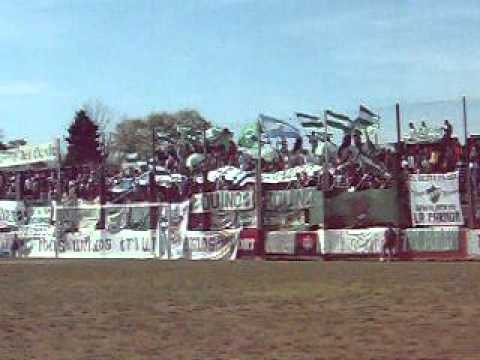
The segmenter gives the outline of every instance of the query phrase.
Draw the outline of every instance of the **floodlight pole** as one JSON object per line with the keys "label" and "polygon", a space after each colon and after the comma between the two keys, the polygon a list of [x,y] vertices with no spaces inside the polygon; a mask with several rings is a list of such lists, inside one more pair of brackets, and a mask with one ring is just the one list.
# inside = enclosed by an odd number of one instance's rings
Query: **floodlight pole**
{"label": "floodlight pole", "polygon": [[208,163],[207,159],[208,153],[207,145],[206,126],[204,125],[202,130],[203,130],[202,134],[203,138],[203,152],[204,156],[203,165],[204,171],[202,171],[203,181],[203,186],[205,190],[207,188],[208,172]]}
{"label": "floodlight pole", "polygon": [[328,151],[327,147],[328,143],[328,128],[327,115],[327,111],[324,111],[323,117],[324,123],[324,147],[323,151],[324,155],[323,175],[323,182],[322,186],[324,191],[327,191],[329,186],[328,165],[329,160],[328,157]]}
{"label": "floodlight pole", "polygon": [[[155,180],[157,163],[156,158],[156,128],[154,125],[152,128],[152,170],[149,174],[149,202],[156,203],[158,199],[158,195],[156,185],[156,178]],[[149,208],[150,224],[149,229],[156,229],[159,225],[159,218],[158,214],[159,212],[157,207],[153,206]]]}
{"label": "floodlight pole", "polygon": [[[61,142],[60,138],[56,138],[57,161],[57,194],[56,199],[61,205],[63,188],[62,186],[61,167],[62,158],[61,157],[61,152],[60,145],[61,147]],[[57,217],[55,219],[56,224],[55,229],[55,246],[54,244],[55,252],[55,258],[58,258],[59,248],[59,241],[62,239],[59,239],[60,232],[58,230],[59,226]],[[52,208],[52,215],[54,211]]]}
{"label": "floodlight pole", "polygon": [[[475,225],[474,206],[474,201],[473,197],[472,184],[470,164],[470,158],[469,154],[470,154],[468,147],[468,130],[467,119],[466,98],[464,95],[462,98],[463,121],[464,135],[464,154],[466,166],[466,178],[468,205],[469,209],[468,214],[468,224],[473,227]],[[476,181],[476,179],[473,180]]]}
{"label": "floodlight pole", "polygon": [[151,142],[152,158],[152,162],[153,170],[155,173],[156,168],[155,153],[156,144],[155,127],[152,127],[152,137]]}
{"label": "floodlight pole", "polygon": [[464,96],[463,95],[462,100],[463,115],[463,119],[464,137],[465,145],[467,145],[468,137],[468,133],[467,116],[466,101],[466,97]]}
{"label": "floodlight pole", "polygon": [[258,147],[256,171],[255,201],[256,208],[257,228],[257,235],[256,242],[257,246],[256,253],[257,256],[263,256],[264,252],[263,219],[263,215],[262,211],[263,205],[262,185],[261,166],[262,165],[261,158],[262,153],[261,148],[262,144],[261,137],[262,134],[260,120],[260,116],[257,120],[257,129]]}
{"label": "floodlight pole", "polygon": [[397,102],[395,106],[396,114],[396,122],[397,140],[398,145],[401,141],[401,123],[400,108],[400,104],[398,103]]}

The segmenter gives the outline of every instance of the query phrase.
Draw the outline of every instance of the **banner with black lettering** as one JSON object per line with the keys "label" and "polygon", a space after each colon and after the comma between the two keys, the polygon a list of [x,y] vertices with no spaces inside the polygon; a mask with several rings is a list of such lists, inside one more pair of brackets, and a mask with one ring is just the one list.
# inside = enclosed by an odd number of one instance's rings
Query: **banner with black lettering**
{"label": "banner with black lettering", "polygon": [[31,207],[27,207],[25,212],[26,214],[26,220],[23,224],[18,227],[18,231],[17,233],[19,238],[25,241],[28,241],[32,239],[43,239],[54,236],[55,228],[52,224],[52,206],[33,206]]}
{"label": "banner with black lettering", "polygon": [[45,144],[29,145],[20,146],[16,148],[0,151],[0,168],[32,164],[42,162],[53,162],[57,160],[59,148],[53,143],[49,143]]}
{"label": "banner with black lettering", "polygon": [[254,209],[254,191],[234,191],[223,190],[214,192],[194,194],[190,201],[190,213],[202,213],[214,211],[241,211]]}
{"label": "banner with black lettering", "polygon": [[324,200],[323,193],[314,187],[283,190],[271,190],[266,192],[266,197],[264,219],[264,225],[279,229],[301,229],[309,225],[323,225],[324,221]]}
{"label": "banner with black lettering", "polygon": [[215,231],[187,231],[185,235],[187,246],[188,255],[187,258],[194,260],[235,260],[238,250],[240,229],[227,229],[229,230]]}
{"label": "banner with black lettering", "polygon": [[443,174],[414,174],[409,176],[409,183],[411,210],[412,222],[413,226],[422,225],[434,226],[435,225],[463,225],[464,223],[460,201],[459,184],[459,171]]}
{"label": "banner with black lettering", "polygon": [[366,255],[381,254],[384,246],[386,228],[366,228],[364,229],[347,229],[325,230],[323,234],[320,238],[320,246],[322,254],[329,254],[333,255],[338,254],[347,254]]}
{"label": "banner with black lettering", "polygon": [[62,236],[58,245],[58,258],[151,258],[155,256],[154,249],[156,238],[156,230],[146,231],[123,230],[113,234],[105,230],[95,230],[90,232],[83,232],[66,233]]}
{"label": "banner with black lettering", "polygon": [[266,192],[266,203],[265,210],[270,211],[281,211],[285,212],[294,210],[298,210],[310,208],[316,205],[319,206],[324,206],[318,203],[323,201],[322,197],[317,195],[322,194],[314,187],[309,188],[283,190],[274,190]]}
{"label": "banner with black lettering", "polygon": [[26,215],[25,212],[25,207],[23,202],[17,201],[0,201],[0,228],[7,228],[16,227],[24,223]]}
{"label": "banner with black lettering", "polygon": [[264,212],[264,217],[263,219],[264,225],[275,228],[278,230],[282,229],[299,230],[305,229],[308,224],[306,222],[306,210],[294,210],[296,211],[282,212],[268,211]]}

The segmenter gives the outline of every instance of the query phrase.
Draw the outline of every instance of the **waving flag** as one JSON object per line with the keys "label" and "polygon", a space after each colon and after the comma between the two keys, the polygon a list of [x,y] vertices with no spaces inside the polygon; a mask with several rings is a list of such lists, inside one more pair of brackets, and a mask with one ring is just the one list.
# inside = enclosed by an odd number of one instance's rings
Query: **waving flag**
{"label": "waving flag", "polygon": [[327,124],[328,126],[342,130],[345,132],[347,132],[351,131],[353,127],[353,123],[351,119],[346,115],[327,110],[326,112],[327,120]]}
{"label": "waving flag", "polygon": [[323,123],[321,118],[313,115],[302,113],[295,113],[297,119],[302,122],[301,123],[302,127],[307,128],[312,128],[316,129],[324,127],[324,123]]}
{"label": "waving flag", "polygon": [[238,145],[241,147],[251,148],[257,145],[258,141],[257,126],[256,122],[252,124],[249,124],[241,129],[240,134],[239,140],[238,141]]}
{"label": "waving flag", "polygon": [[359,114],[355,121],[355,125],[358,127],[367,127],[372,126],[378,124],[379,119],[379,115],[378,115],[374,113],[365,106],[364,105],[360,105],[359,110]]}
{"label": "waving flag", "polygon": [[262,132],[266,134],[267,137],[277,137],[296,138],[300,138],[300,133],[297,128],[282,120],[260,114],[259,118],[259,122],[261,127]]}

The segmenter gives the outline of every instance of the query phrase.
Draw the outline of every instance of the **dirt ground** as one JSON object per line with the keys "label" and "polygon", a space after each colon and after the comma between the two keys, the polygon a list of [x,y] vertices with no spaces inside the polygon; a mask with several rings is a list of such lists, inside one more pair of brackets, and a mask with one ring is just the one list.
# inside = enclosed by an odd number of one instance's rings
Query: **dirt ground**
{"label": "dirt ground", "polygon": [[462,263],[294,262],[235,261],[231,262],[89,261],[17,261],[1,260],[0,265],[0,359],[371,359],[470,359],[480,359],[480,342],[476,337],[480,328],[480,263]]}

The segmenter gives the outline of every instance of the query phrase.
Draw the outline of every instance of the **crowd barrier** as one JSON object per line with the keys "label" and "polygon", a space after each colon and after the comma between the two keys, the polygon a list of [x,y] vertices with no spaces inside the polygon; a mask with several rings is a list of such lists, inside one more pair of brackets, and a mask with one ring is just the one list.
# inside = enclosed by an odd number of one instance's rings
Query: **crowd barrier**
{"label": "crowd barrier", "polygon": [[[55,228],[51,227],[38,236],[25,235],[18,232],[0,232],[0,255],[10,256],[14,250],[19,258],[120,258],[174,260],[179,259],[202,260],[230,260],[257,257],[271,259],[318,259],[379,258],[385,256],[385,228],[380,227],[360,229],[338,229],[310,231],[268,231],[261,233],[254,229],[231,229],[215,231],[187,231],[181,236],[171,235],[158,229],[152,230],[134,230],[124,229],[114,233],[107,230],[93,230],[88,233],[82,232],[67,233],[58,239]],[[480,230],[455,227],[444,227],[440,228],[412,228],[401,230],[397,229],[399,242],[392,257],[402,260],[423,259],[453,260],[468,259],[480,259]]]}
{"label": "crowd barrier", "polygon": [[439,175],[414,175],[410,180],[410,211],[402,212],[398,206],[399,192],[397,188],[326,194],[313,187],[296,189],[270,188],[265,190],[263,200],[263,230],[258,230],[254,190],[217,191],[193,195],[191,199],[178,203],[135,203],[119,205],[75,202],[58,204],[54,202],[29,207],[22,201],[0,201],[0,229],[11,231],[0,231],[0,255],[8,256],[14,253],[19,257],[60,258],[127,258],[172,260],[176,259],[211,260],[246,258],[312,259],[371,258],[383,257],[386,253],[385,232],[392,227],[398,235],[398,241],[393,250],[393,256],[399,259],[471,259],[480,258],[479,232],[463,227],[463,215],[459,200],[458,173]]}

